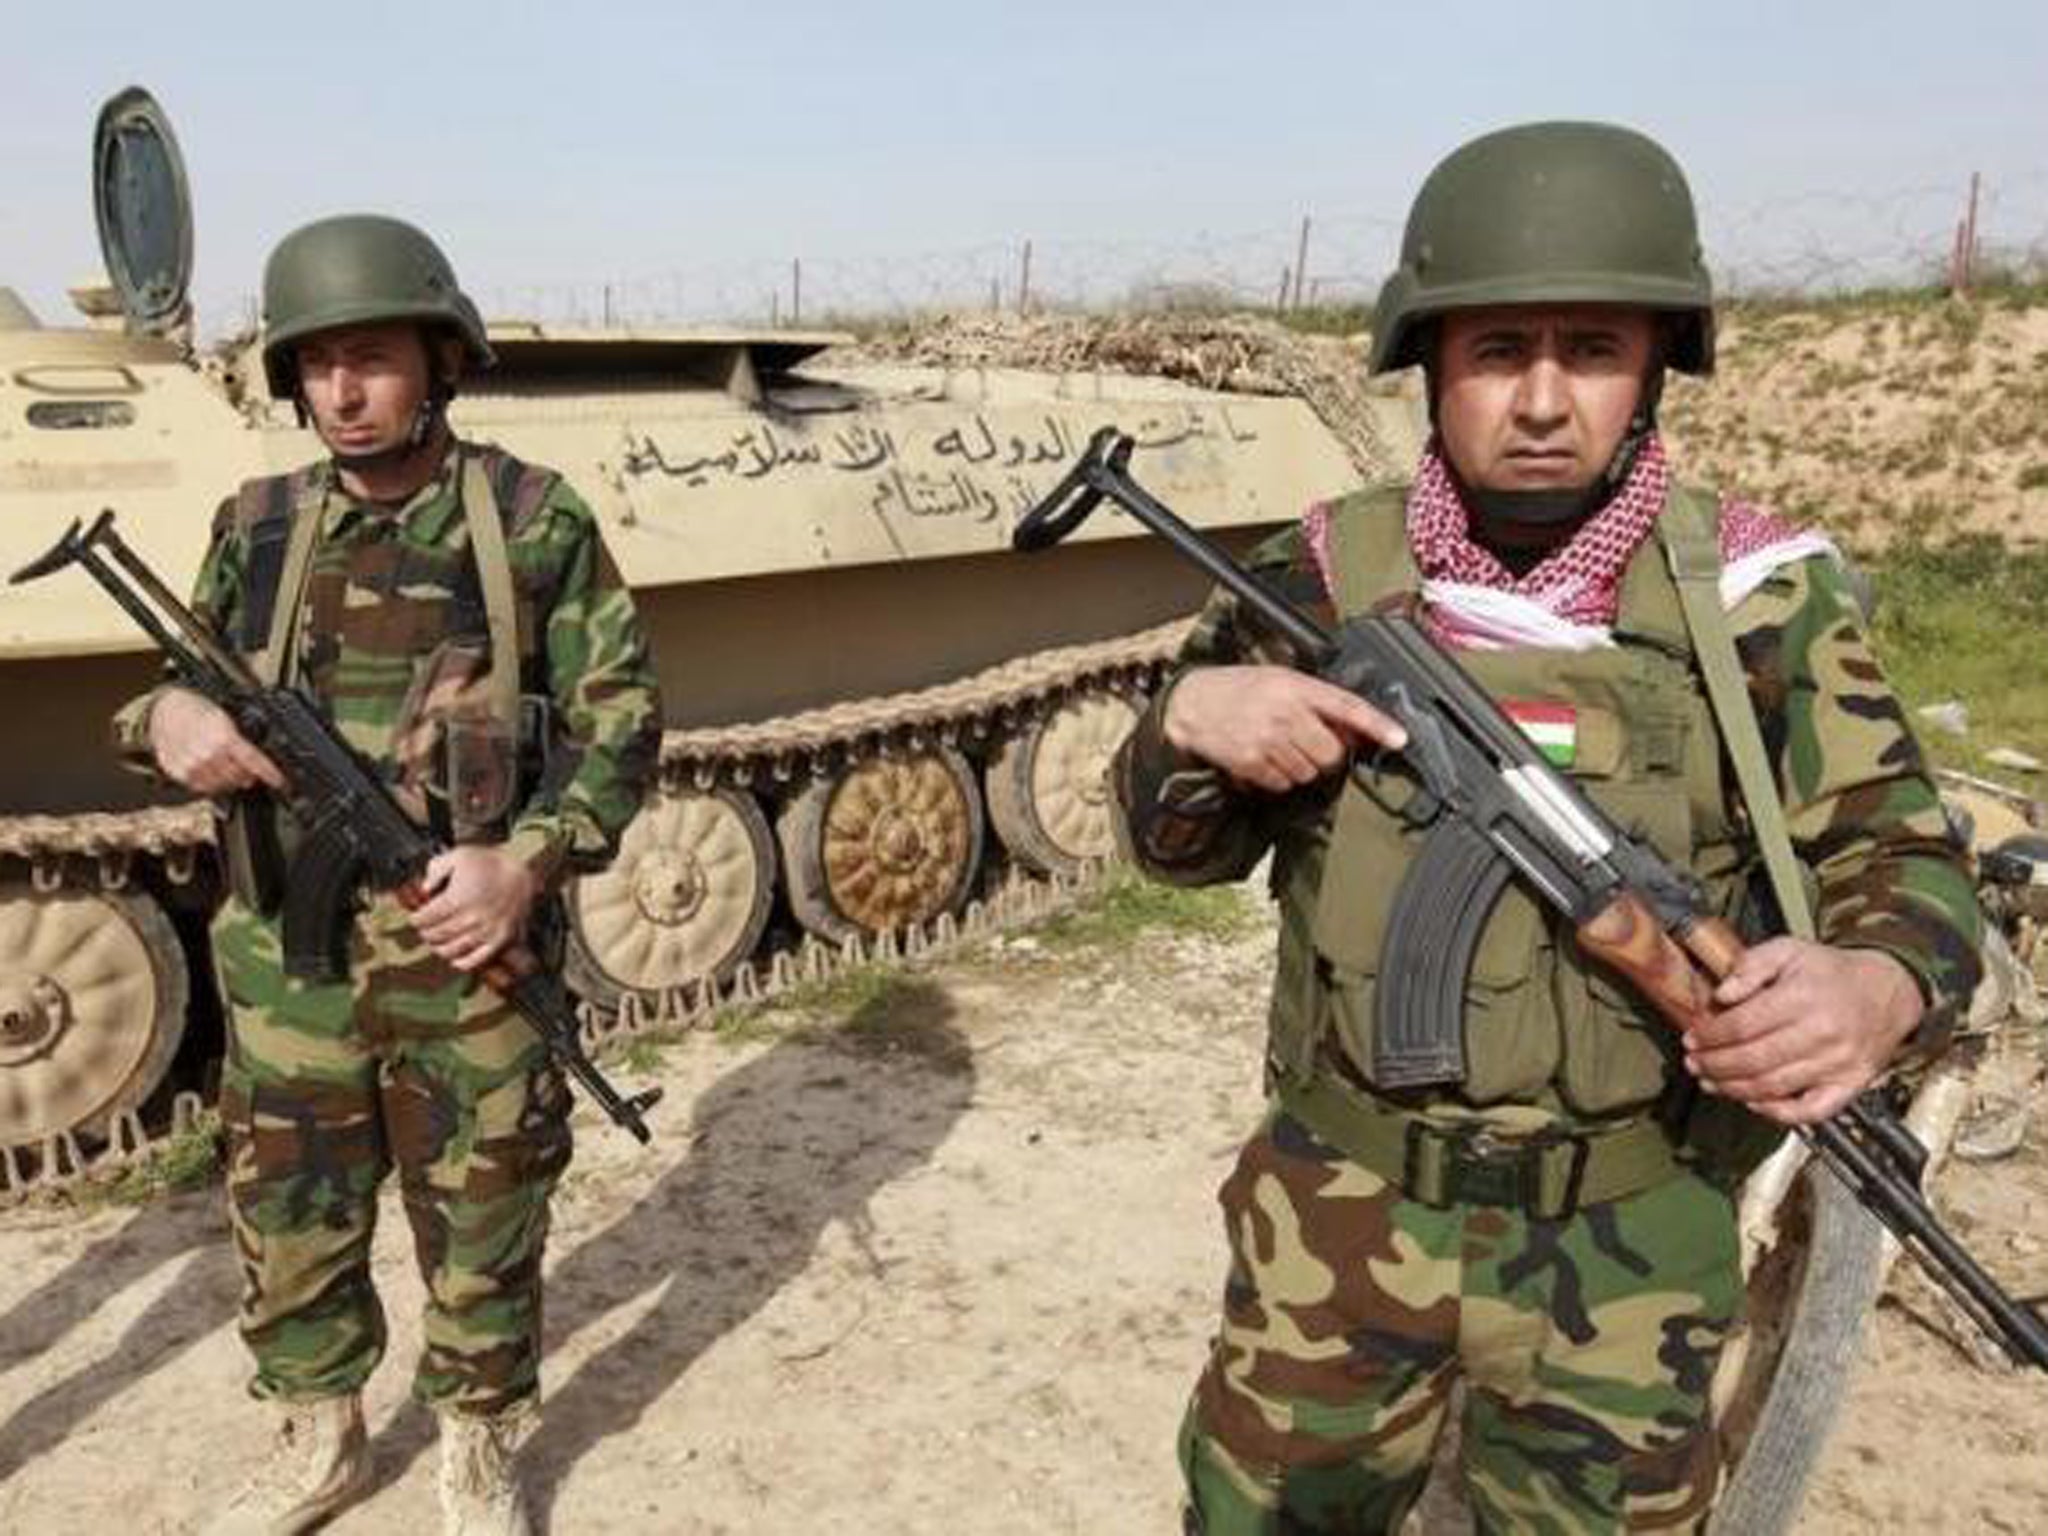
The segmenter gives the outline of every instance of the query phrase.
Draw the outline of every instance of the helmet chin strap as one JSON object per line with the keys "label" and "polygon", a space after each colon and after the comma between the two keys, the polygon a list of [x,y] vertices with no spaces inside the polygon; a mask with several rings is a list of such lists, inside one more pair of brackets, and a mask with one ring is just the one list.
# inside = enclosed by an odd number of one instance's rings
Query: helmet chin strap
{"label": "helmet chin strap", "polygon": [[1627,481],[1642,448],[1655,429],[1654,407],[1637,411],[1605,468],[1590,482],[1582,486],[1529,489],[1506,489],[1472,486],[1447,464],[1469,507],[1488,519],[1548,527],[1561,527],[1587,519],[1606,506]]}
{"label": "helmet chin strap", "polygon": [[436,441],[454,391],[447,381],[438,379],[415,410],[409,428],[401,440],[387,447],[364,453],[353,454],[330,448],[330,456],[339,468],[359,474],[374,474],[399,467]]}

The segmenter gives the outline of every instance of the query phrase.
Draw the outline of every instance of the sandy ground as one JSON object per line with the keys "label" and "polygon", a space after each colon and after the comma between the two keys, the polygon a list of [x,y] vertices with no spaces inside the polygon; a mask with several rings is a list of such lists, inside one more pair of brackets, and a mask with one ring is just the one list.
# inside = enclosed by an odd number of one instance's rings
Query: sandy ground
{"label": "sandy ground", "polygon": [[[656,1072],[670,1092],[650,1151],[590,1121],[556,1211],[543,1425],[530,1448],[531,1478],[556,1532],[1168,1532],[1176,1529],[1172,1435],[1216,1307],[1221,1255],[1212,1194],[1257,1106],[1257,1057],[1270,938],[1259,923],[1230,939],[1164,932],[1119,949],[1015,935],[903,977],[882,998],[765,1022],[737,1040],[700,1034],[669,1050]],[[0,1531],[178,1532],[192,1528],[263,1456],[267,1416],[240,1392],[245,1364],[232,1328],[233,1282],[216,1195],[204,1191],[136,1209],[22,1209],[0,1216]],[[2048,1396],[2038,1383],[1975,1365],[1942,1333],[1933,1300],[1906,1282],[1866,1343],[1857,1392],[1800,1527],[1815,1536],[1879,1530],[2026,1531],[2048,1528]],[[378,1491],[333,1530],[388,1534],[435,1528],[431,1423],[405,1400],[419,1292],[395,1209],[380,1232],[377,1263],[392,1318],[392,1352],[370,1392]],[[2035,1216],[2048,1192],[2048,1159],[2032,1144],[2014,1161],[1960,1169],[1950,1184],[1961,1221],[2001,1273],[2044,1280]]]}
{"label": "sandy ground", "polygon": [[1675,378],[1666,423],[1684,472],[1824,529],[1858,550],[1879,549],[1901,534],[1938,540],[1962,532],[1987,534],[2016,547],[2038,547],[2048,529],[2048,307],[1987,302],[1965,306],[1925,302],[1776,311],[1736,311],[1721,328],[1716,376],[1705,385]]}

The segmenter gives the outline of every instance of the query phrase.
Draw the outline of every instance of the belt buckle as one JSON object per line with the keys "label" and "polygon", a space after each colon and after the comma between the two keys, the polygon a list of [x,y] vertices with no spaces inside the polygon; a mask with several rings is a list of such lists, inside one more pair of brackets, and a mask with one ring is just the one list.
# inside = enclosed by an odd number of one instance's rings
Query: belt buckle
{"label": "belt buckle", "polygon": [[1461,1149],[1466,1155],[1479,1162],[1490,1163],[1505,1161],[1519,1155],[1528,1143],[1517,1144],[1505,1140],[1496,1135],[1490,1126],[1482,1124],[1460,1136]]}
{"label": "belt buckle", "polygon": [[1527,1145],[1500,1137],[1488,1125],[1461,1127],[1451,1138],[1453,1177],[1448,1181],[1454,1186],[1457,1198],[1468,1203],[1510,1208],[1526,1204],[1530,1165]]}
{"label": "belt buckle", "polygon": [[[1589,1138],[1546,1134],[1520,1139],[1505,1138],[1483,1125],[1460,1133],[1454,1146],[1462,1167],[1473,1175],[1469,1195],[1477,1203],[1492,1203],[1519,1208],[1524,1215],[1535,1220],[1563,1220],[1576,1211],[1590,1153]],[[1568,1149],[1569,1162],[1556,1200],[1546,1200],[1545,1173],[1559,1149]]]}

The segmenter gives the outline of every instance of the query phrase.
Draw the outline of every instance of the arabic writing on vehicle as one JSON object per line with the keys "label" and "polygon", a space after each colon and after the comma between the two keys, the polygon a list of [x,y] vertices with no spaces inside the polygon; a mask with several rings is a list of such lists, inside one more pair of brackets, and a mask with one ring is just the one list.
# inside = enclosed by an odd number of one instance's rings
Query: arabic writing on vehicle
{"label": "arabic writing on vehicle", "polygon": [[[858,420],[825,433],[799,435],[769,422],[750,424],[712,452],[675,455],[647,433],[629,437],[620,467],[630,477],[657,475],[695,488],[717,481],[757,481],[781,472],[809,467],[846,474],[881,473],[874,497],[892,496],[914,515],[996,515],[997,493],[979,484],[979,471],[1004,471],[1003,496],[1029,503],[1037,493],[1024,472],[1067,463],[1099,422],[1078,427],[1061,414],[1046,413],[1023,431],[1000,430],[980,411],[966,419],[913,442],[911,455],[902,453],[894,430]],[[1162,450],[1205,438],[1239,445],[1257,440],[1257,431],[1234,419],[1228,407],[1187,407],[1143,418],[1131,432],[1140,449]],[[905,460],[957,460],[964,470],[930,475],[913,469]],[[905,485],[949,486],[945,494],[959,503],[942,512],[939,497],[905,494]]]}

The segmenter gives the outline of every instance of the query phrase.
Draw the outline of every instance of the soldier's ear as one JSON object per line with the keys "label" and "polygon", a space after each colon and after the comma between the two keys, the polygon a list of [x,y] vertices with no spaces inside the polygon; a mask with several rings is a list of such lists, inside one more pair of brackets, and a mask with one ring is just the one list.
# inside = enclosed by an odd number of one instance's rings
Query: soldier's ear
{"label": "soldier's ear", "polygon": [[311,422],[311,416],[297,350],[293,349],[288,356],[290,385],[289,400],[298,426],[301,430],[308,428]]}
{"label": "soldier's ear", "polygon": [[1424,379],[1424,394],[1428,421],[1433,431],[1438,425],[1438,414],[1441,386],[1443,328],[1439,317],[1431,316],[1415,323],[1415,351],[1421,362]]}
{"label": "soldier's ear", "polygon": [[433,332],[428,338],[430,366],[434,377],[451,395],[460,380],[465,359],[465,352],[461,339],[444,330]]}

